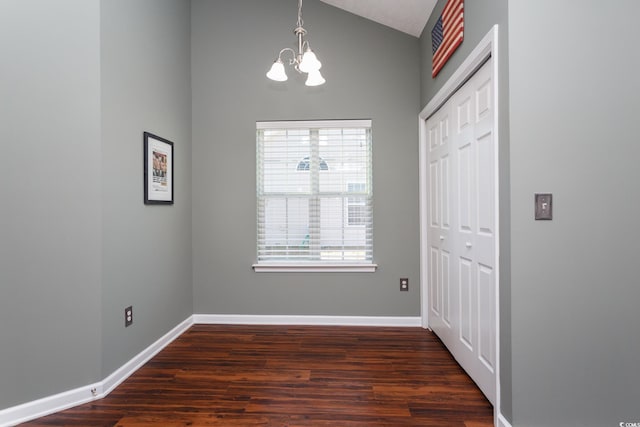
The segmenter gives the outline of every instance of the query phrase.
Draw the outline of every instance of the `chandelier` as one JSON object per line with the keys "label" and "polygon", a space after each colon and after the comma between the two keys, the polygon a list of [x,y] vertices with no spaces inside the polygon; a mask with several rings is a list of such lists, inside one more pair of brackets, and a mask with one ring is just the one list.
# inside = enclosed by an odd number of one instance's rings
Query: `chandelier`
{"label": "chandelier", "polygon": [[292,65],[297,72],[302,73],[307,73],[307,79],[305,83],[308,86],[318,86],[324,84],[325,80],[319,71],[321,67],[321,63],[311,49],[308,41],[304,39],[307,32],[303,27],[302,12],[302,0],[298,0],[298,17],[296,26],[293,31],[297,38],[298,52],[296,53],[292,48],[285,48],[281,50],[277,58],[266,75],[269,79],[280,82],[288,79],[285,69],[283,59],[283,54],[288,51],[292,56],[288,61],[288,65]]}

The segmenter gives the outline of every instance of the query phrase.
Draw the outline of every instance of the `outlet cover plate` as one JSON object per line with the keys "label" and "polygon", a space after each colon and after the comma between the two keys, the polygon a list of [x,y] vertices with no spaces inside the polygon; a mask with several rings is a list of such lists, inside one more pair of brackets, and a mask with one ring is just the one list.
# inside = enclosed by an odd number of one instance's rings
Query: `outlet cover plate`
{"label": "outlet cover plate", "polygon": [[125,308],[125,327],[131,326],[133,322],[133,319],[132,306],[128,306],[130,307]]}
{"label": "outlet cover plate", "polygon": [[408,291],[409,289],[409,279],[407,278],[401,278],[400,281],[400,291]]}

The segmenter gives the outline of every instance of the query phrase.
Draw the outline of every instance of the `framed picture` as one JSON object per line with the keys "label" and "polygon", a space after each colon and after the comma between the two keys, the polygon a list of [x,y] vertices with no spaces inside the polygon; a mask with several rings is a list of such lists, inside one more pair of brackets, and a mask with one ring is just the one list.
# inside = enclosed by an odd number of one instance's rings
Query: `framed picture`
{"label": "framed picture", "polygon": [[173,185],[174,178],[173,157],[173,142],[148,132],[144,132],[144,204],[174,204]]}

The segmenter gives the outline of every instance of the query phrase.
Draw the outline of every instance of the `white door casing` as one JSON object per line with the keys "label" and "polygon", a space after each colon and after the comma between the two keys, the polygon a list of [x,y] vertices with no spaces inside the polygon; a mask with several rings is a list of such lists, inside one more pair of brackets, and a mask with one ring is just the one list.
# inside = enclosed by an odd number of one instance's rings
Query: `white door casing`
{"label": "white door casing", "polygon": [[433,329],[494,405],[496,424],[500,418],[499,379],[499,291],[498,199],[497,105],[497,26],[492,29],[420,115],[421,243],[422,326]]}

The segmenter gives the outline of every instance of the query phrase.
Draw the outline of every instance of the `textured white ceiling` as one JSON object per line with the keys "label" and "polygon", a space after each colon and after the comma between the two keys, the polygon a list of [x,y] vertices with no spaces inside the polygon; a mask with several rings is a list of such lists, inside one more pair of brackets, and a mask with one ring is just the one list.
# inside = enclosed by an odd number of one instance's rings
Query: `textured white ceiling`
{"label": "textured white ceiling", "polygon": [[414,36],[419,37],[437,1],[438,0],[321,0],[326,3],[382,24]]}

